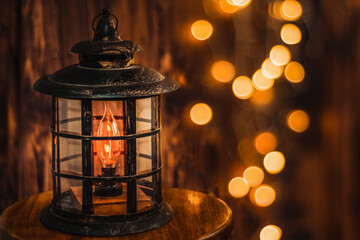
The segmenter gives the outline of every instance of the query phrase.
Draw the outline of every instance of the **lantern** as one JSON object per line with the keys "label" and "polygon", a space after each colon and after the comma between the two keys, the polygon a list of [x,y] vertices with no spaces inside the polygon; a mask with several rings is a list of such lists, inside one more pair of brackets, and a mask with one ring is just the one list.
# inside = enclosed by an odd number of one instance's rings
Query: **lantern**
{"label": "lantern", "polygon": [[109,236],[122,235],[151,230],[169,222],[173,216],[172,210],[167,203],[162,200],[161,189],[160,122],[160,94],[176,90],[180,86],[174,80],[166,78],[154,70],[134,63],[133,54],[141,50],[140,46],[131,41],[121,40],[117,32],[118,19],[106,9],[102,13],[95,17],[92,24],[94,32],[94,40],[81,42],[74,45],[71,51],[79,55],[80,63],[63,68],[50,75],[41,78],[34,83],[33,90],[52,96],[52,158],[53,202],[42,211],[41,220],[46,226],[61,231],[75,234],[95,236]]}

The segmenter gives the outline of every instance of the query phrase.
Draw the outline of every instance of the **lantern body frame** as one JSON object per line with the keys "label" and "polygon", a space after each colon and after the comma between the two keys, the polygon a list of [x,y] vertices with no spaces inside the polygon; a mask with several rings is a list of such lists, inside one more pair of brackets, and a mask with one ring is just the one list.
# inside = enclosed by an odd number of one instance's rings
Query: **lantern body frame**
{"label": "lantern body frame", "polygon": [[[160,94],[175,90],[180,86],[176,82],[144,66],[133,64],[133,54],[142,48],[130,41],[123,41],[118,37],[117,24],[111,26],[110,14],[104,10],[103,16],[95,30],[94,40],[79,43],[74,46],[72,51],[80,54],[80,64],[65,67],[51,75],[39,79],[33,86],[35,90],[52,96],[52,155],[53,197],[52,203],[44,209],[41,215],[41,221],[50,228],[74,234],[94,236],[110,236],[123,235],[151,230],[169,222],[173,216],[173,210],[162,200],[161,191],[160,118]],[[96,143],[103,141],[120,141],[119,159],[115,167],[115,175],[104,176],[99,169],[104,167],[100,160]],[[101,106],[105,100],[112,106],[114,118],[120,129],[120,134],[116,136],[99,136],[95,133],[104,110]],[[98,196],[94,189],[110,183],[114,183],[124,189],[121,194],[111,197]],[[108,29],[113,30],[108,34]]]}

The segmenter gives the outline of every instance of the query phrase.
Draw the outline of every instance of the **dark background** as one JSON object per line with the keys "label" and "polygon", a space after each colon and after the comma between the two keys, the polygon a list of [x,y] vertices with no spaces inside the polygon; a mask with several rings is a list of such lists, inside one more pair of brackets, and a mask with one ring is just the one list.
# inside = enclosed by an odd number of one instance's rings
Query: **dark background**
{"label": "dark background", "polygon": [[[30,87],[40,77],[67,65],[77,63],[77,56],[69,51],[74,43],[92,38],[91,21],[104,7],[108,7],[119,19],[119,32],[121,37],[138,43],[146,50],[135,58],[135,62],[149,66],[179,81],[182,86],[181,90],[163,97],[162,106],[163,185],[191,189],[214,194],[227,202],[233,210],[234,228],[232,239],[258,239],[258,234],[262,227],[268,224],[276,224],[282,228],[284,239],[360,239],[359,197],[360,187],[359,161],[360,47],[360,0],[300,0],[304,10],[303,16],[298,23],[305,37],[295,50],[297,59],[305,67],[306,77],[300,88],[293,88],[285,81],[276,82],[276,99],[267,107],[257,107],[236,99],[231,92],[231,85],[217,83],[212,79],[209,69],[214,60],[227,59],[235,64],[237,75],[251,75],[259,66],[273,44],[278,42],[276,24],[270,27],[266,0],[254,0],[248,8],[229,16],[208,16],[204,9],[207,1],[193,0],[170,1],[164,0],[119,0],[115,1],[63,0],[2,0],[0,8],[0,212],[16,201],[38,192],[50,190],[52,184],[50,176],[51,146],[49,130],[50,124],[50,97],[33,92]],[[242,174],[248,162],[236,149],[240,140],[267,129],[275,130],[279,143],[278,148],[285,154],[287,162],[284,171],[277,176],[266,176],[266,182],[277,187],[277,199],[273,205],[261,209],[251,204],[248,198],[233,199],[227,191],[227,184],[232,178]],[[301,107],[307,111],[311,121],[310,127],[305,134],[296,134],[289,132],[283,122],[283,110]],[[197,126],[189,120],[189,109],[195,102],[207,102],[212,108],[214,116],[209,125]],[[208,19],[215,26],[213,35],[209,41],[196,41],[189,34],[191,23],[199,19]],[[260,156],[253,153],[253,162],[259,163]],[[245,39],[246,44],[238,44],[239,35]],[[245,126],[254,122],[250,130]]]}

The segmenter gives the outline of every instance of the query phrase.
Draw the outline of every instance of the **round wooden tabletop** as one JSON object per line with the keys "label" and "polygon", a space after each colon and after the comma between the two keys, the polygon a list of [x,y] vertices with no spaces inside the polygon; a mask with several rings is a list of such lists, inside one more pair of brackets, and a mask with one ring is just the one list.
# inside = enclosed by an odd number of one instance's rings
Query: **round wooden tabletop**
{"label": "round wooden tabletop", "polygon": [[217,239],[215,240],[225,239],[230,235],[232,227],[232,214],[231,210],[224,202],[219,199],[203,193],[184,189],[170,188],[163,189],[163,198],[172,208],[174,212],[174,217],[172,221],[162,227],[146,232],[124,236],[114,237],[89,237],[77,236],[55,231],[45,227],[40,221],[40,214],[43,208],[51,202],[52,196],[52,192],[46,192],[35,195],[14,204],[7,208],[1,216],[0,227],[0,239],[29,239],[34,240],[38,239],[67,240],[83,240],[88,239],[94,240],[102,239],[111,240],[115,239],[120,240],[130,240],[134,239],[151,240],[155,239],[159,240],[178,239]]}

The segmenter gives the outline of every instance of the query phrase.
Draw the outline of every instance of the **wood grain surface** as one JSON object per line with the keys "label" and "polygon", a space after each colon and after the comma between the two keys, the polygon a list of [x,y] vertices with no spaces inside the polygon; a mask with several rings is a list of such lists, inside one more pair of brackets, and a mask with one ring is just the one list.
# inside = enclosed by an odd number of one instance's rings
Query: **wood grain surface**
{"label": "wood grain surface", "polygon": [[15,239],[23,240],[28,239],[35,240],[39,239],[67,240],[94,239],[114,240],[112,239],[126,240],[137,239],[150,240],[187,239],[185,240],[198,239],[217,239],[215,240],[225,239],[229,236],[232,228],[232,213],[229,207],[222,201],[209,195],[202,193],[185,189],[165,188],[163,192],[164,199],[172,208],[174,212],[174,217],[171,222],[157,229],[142,233],[118,237],[110,237],[100,238],[76,236],[63,233],[49,229],[42,225],[40,221],[40,214],[43,208],[49,204],[52,198],[52,192],[46,192],[35,195],[18,202],[6,209],[1,217],[0,227],[2,232],[1,239]]}

